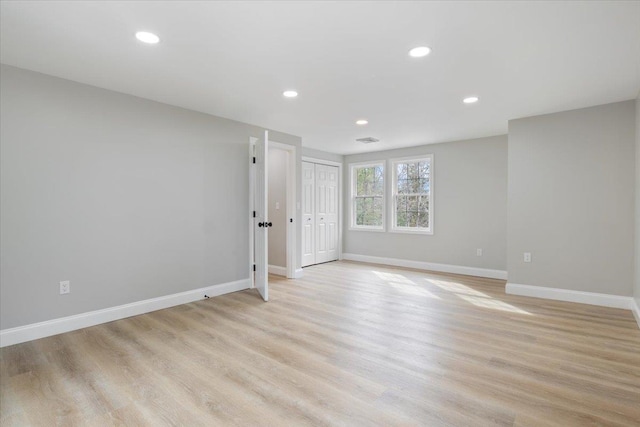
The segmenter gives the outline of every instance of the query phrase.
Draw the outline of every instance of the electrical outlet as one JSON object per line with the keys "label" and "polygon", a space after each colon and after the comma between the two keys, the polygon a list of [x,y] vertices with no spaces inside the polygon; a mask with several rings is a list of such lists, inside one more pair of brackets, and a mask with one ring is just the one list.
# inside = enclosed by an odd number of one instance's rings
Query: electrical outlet
{"label": "electrical outlet", "polygon": [[70,293],[70,281],[61,281],[60,283],[59,281],[59,286],[60,294],[66,294]]}
{"label": "electrical outlet", "polygon": [[532,259],[531,254],[532,253],[526,252],[524,254],[524,262],[526,263],[530,263]]}
{"label": "electrical outlet", "polygon": [[478,256],[482,256],[483,255],[483,251],[482,248],[478,248],[476,251],[476,255]]}

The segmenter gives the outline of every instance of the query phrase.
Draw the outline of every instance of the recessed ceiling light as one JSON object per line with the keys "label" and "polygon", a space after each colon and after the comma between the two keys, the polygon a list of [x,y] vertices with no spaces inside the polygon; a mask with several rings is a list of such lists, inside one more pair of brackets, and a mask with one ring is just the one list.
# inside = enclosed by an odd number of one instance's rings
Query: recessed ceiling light
{"label": "recessed ceiling light", "polygon": [[430,54],[431,50],[430,48],[425,46],[420,46],[422,47],[416,47],[412,49],[409,52],[409,56],[417,58],[426,56]]}
{"label": "recessed ceiling light", "polygon": [[140,31],[135,34],[136,38],[140,41],[149,44],[155,44],[159,42],[160,40],[158,36],[152,33],[148,32]]}
{"label": "recessed ceiling light", "polygon": [[364,125],[368,124],[368,121],[364,119],[359,119],[361,120],[357,120],[356,123],[358,125]]}
{"label": "recessed ceiling light", "polygon": [[470,104],[478,102],[479,98],[474,96],[470,97],[468,97],[463,99],[463,102],[466,104]]}
{"label": "recessed ceiling light", "polygon": [[283,92],[283,96],[284,96],[288,98],[294,98],[298,96],[298,94],[296,91],[292,90],[288,90]]}

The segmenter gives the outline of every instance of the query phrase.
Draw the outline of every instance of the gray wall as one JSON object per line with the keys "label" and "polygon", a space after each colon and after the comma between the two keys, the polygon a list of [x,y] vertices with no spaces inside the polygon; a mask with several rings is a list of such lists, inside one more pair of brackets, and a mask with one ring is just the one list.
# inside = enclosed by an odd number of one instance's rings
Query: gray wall
{"label": "gray wall", "polygon": [[[513,283],[628,296],[632,293],[633,272],[634,236],[635,102],[629,101],[589,108],[509,121],[508,234],[508,280]],[[532,252],[532,263],[523,263],[523,252]]]}
{"label": "gray wall", "polygon": [[[248,278],[249,243],[248,212],[249,137],[262,135],[261,128],[3,65],[0,74],[1,105],[0,226],[1,231],[0,328],[4,329],[217,284]],[[272,131],[270,138],[300,147],[300,138]],[[71,280],[71,294],[59,295],[58,283],[62,280]]]}
{"label": "gray wall", "polygon": [[[269,148],[268,191],[269,202],[268,219],[273,225],[269,230],[268,253],[268,265],[286,267],[286,236],[287,218],[286,181],[287,175],[287,160],[288,152],[277,148]],[[276,209],[276,203],[279,203],[279,209]]]}
{"label": "gray wall", "polygon": [[635,296],[637,306],[640,307],[640,93],[639,93],[635,103],[636,111],[636,116],[635,120],[636,125],[635,132],[635,186],[635,269],[634,298]]}
{"label": "gray wall", "polygon": [[[506,270],[506,208],[507,170],[507,137],[504,135],[486,138],[345,156],[344,179],[344,252],[372,256],[481,268]],[[349,192],[350,180],[348,163],[390,159],[424,154],[434,154],[434,235],[403,234],[390,232],[388,223],[386,232],[349,231]],[[388,196],[391,190],[390,172],[387,164],[386,183]],[[476,248],[483,248],[483,257],[476,256]]]}

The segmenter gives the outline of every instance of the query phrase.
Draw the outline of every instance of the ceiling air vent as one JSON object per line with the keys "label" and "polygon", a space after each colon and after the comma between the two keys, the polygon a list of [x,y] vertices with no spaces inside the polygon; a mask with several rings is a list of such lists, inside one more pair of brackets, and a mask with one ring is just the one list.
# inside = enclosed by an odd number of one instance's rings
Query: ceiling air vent
{"label": "ceiling air vent", "polygon": [[372,143],[378,142],[380,140],[372,137],[366,137],[364,138],[360,138],[356,139],[356,141],[367,144]]}

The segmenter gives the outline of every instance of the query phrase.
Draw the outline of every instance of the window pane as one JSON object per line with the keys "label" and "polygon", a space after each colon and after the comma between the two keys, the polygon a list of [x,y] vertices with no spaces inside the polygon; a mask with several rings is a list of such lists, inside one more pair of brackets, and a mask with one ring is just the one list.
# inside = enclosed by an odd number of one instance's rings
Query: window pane
{"label": "window pane", "polygon": [[364,184],[365,182],[365,173],[366,175],[365,169],[361,168],[357,168],[355,169],[356,191],[356,195],[360,195],[365,194]]}
{"label": "window pane", "polygon": [[420,212],[419,217],[418,223],[418,227],[424,228],[428,228],[429,226],[429,216],[428,212]]}
{"label": "window pane", "polygon": [[429,162],[420,162],[419,167],[419,174],[421,178],[428,178],[429,176],[430,170]]}
{"label": "window pane", "polygon": [[405,194],[410,193],[409,183],[407,179],[401,179],[400,181],[399,179],[397,184],[398,186],[397,190],[399,194]]}
{"label": "window pane", "polygon": [[356,225],[367,226],[382,226],[382,220],[383,206],[382,197],[360,197],[356,199]]}
{"label": "window pane", "polygon": [[418,178],[412,178],[410,181],[410,193],[414,194],[422,192],[421,191],[421,180]]}
{"label": "window pane", "polygon": [[407,168],[406,164],[400,163],[401,164],[397,164],[397,176],[398,180],[406,180],[407,178]]}
{"label": "window pane", "polygon": [[384,165],[375,165],[373,166],[353,167],[354,175],[355,196],[353,205],[355,221],[354,225],[361,226],[373,226],[380,227],[383,225],[382,216],[383,212],[384,180]]}
{"label": "window pane", "polygon": [[429,179],[421,179],[420,182],[420,193],[428,193],[430,190],[430,184]]}
{"label": "window pane", "polygon": [[356,198],[356,225],[364,225],[365,220],[365,216],[368,210],[367,204],[369,203],[369,199],[365,198]]}
{"label": "window pane", "polygon": [[418,196],[408,196],[407,199],[407,210],[410,211],[417,212],[418,210]]}
{"label": "window pane", "polygon": [[396,197],[396,225],[402,227],[407,227],[407,216],[406,212],[407,208],[407,197],[400,195]]}
{"label": "window pane", "polygon": [[365,173],[364,176],[365,186],[365,190],[363,194],[364,195],[368,195],[372,194],[373,190],[374,176],[374,172],[373,168],[366,168],[364,169]]}
{"label": "window pane", "polygon": [[397,211],[396,214],[396,225],[399,227],[406,227],[407,225],[407,216],[406,211],[402,210],[403,211]]}
{"label": "window pane", "polygon": [[394,202],[395,216],[395,226],[399,227],[416,228],[429,228],[429,194],[431,190],[430,176],[431,166],[429,159],[421,161],[411,161],[396,163],[394,168],[396,183]]}
{"label": "window pane", "polygon": [[396,210],[399,211],[406,211],[407,209],[407,197],[402,195],[398,195],[396,198]]}
{"label": "window pane", "polygon": [[416,194],[428,192],[430,188],[429,179],[429,162],[415,162],[413,163],[400,163],[396,164],[396,173],[397,171],[396,181],[397,185],[396,190],[397,194]]}
{"label": "window pane", "polygon": [[429,208],[429,198],[426,194],[425,196],[420,196],[418,210],[421,212],[428,212]]}
{"label": "window pane", "polygon": [[410,227],[417,227],[418,212],[407,212],[407,226]]}
{"label": "window pane", "polygon": [[366,225],[382,226],[383,208],[384,210],[383,201],[383,197],[377,197],[373,199],[373,206],[371,214],[369,218],[370,223]]}
{"label": "window pane", "polygon": [[365,167],[355,168],[356,190],[356,195],[360,196],[375,195],[382,196],[384,191],[384,170],[382,166],[372,166],[370,167]]}
{"label": "window pane", "polygon": [[373,178],[372,193],[369,193],[375,195],[382,196],[384,191],[384,171],[382,166],[376,166],[372,172]]}
{"label": "window pane", "polygon": [[419,177],[419,172],[418,163],[409,163],[407,164],[408,172],[408,177],[411,179],[418,179]]}

